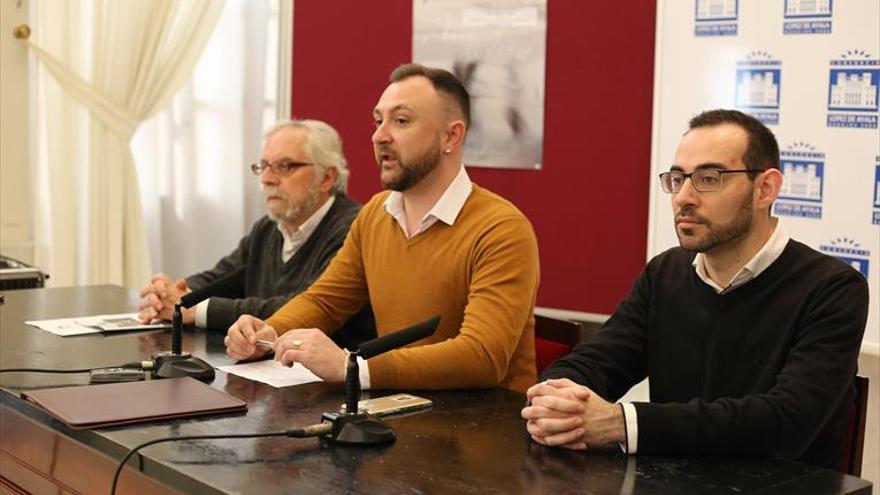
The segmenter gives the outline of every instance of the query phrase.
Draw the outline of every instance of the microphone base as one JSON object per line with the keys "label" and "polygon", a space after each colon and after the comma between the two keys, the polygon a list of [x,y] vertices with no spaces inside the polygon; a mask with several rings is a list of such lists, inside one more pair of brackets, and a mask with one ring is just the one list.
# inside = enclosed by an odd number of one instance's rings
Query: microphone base
{"label": "microphone base", "polygon": [[322,420],[332,422],[332,432],[322,437],[334,443],[351,446],[365,446],[390,444],[396,441],[395,432],[391,426],[375,417],[362,413],[350,414],[329,412],[322,415]]}
{"label": "microphone base", "polygon": [[152,377],[157,378],[191,377],[204,382],[211,382],[215,377],[214,367],[202,359],[195,357],[188,353],[175,354],[171,352],[158,353],[153,356],[154,366]]}

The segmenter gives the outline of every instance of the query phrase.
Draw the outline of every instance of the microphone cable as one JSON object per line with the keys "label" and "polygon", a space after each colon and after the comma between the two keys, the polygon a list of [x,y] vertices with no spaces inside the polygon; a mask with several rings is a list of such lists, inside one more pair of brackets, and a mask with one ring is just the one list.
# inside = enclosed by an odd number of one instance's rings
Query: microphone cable
{"label": "microphone cable", "polygon": [[53,373],[62,374],[67,374],[90,373],[91,371],[98,370],[118,368],[130,369],[147,370],[153,369],[153,361],[137,361],[115,366],[108,366],[93,368],[67,369],[41,368],[0,368],[0,373],[17,372]]}
{"label": "microphone cable", "polygon": [[126,463],[133,455],[143,448],[160,443],[177,441],[243,438],[280,437],[305,438],[323,435],[331,432],[333,423],[329,421],[324,421],[321,423],[312,425],[302,428],[298,428],[282,431],[259,433],[230,434],[216,435],[192,435],[173,437],[165,437],[144,442],[132,448],[122,459],[118,464],[114,473],[110,491],[110,495],[115,495],[119,478]]}

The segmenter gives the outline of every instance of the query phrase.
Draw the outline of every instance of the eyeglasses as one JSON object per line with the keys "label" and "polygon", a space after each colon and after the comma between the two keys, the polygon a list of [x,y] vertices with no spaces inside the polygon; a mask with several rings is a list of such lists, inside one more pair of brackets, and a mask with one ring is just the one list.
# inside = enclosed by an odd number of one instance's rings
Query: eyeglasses
{"label": "eyeglasses", "polygon": [[686,179],[690,178],[694,189],[700,192],[712,192],[721,189],[722,185],[722,178],[723,174],[739,173],[761,173],[767,169],[717,170],[719,169],[701,169],[690,173],[685,173],[677,171],[666,172],[659,174],[660,181],[664,192],[672,194],[677,193],[681,190]]}
{"label": "eyeglasses", "polygon": [[285,177],[289,175],[299,168],[315,164],[310,162],[302,162],[284,159],[272,163],[262,160],[259,162],[251,164],[250,168],[254,175],[259,176],[267,169],[271,170],[273,174]]}

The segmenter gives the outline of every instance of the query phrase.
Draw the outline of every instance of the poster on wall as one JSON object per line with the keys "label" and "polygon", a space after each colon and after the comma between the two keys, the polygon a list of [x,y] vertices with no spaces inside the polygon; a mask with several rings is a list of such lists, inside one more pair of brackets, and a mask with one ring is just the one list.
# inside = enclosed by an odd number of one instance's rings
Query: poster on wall
{"label": "poster on wall", "polygon": [[[775,134],[780,146],[780,162],[784,180],[772,213],[791,237],[849,264],[868,280],[871,300],[864,344],[875,353],[880,349],[880,132],[878,128],[880,105],[880,3],[875,0],[784,0],[776,2],[747,2],[739,0],[659,0],[652,155],[652,177],[668,169],[689,118],[706,109],[733,108],[751,114],[766,124]],[[669,198],[654,183],[650,202],[649,257],[677,244]]]}
{"label": "poster on wall", "polygon": [[464,160],[468,166],[481,166],[497,168],[540,169],[542,161],[544,110],[547,12],[546,0],[497,0],[477,2],[470,0],[413,0],[413,61],[424,65],[442,67],[451,71],[463,81],[471,96],[471,123],[466,144]]}

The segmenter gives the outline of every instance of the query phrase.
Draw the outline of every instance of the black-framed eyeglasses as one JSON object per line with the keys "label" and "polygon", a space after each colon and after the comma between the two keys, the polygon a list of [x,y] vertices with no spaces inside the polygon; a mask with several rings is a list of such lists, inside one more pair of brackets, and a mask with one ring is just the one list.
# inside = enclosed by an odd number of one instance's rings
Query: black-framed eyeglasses
{"label": "black-framed eyeglasses", "polygon": [[722,185],[722,177],[724,174],[739,173],[748,173],[748,174],[764,172],[767,169],[743,169],[731,170],[709,169],[701,169],[690,173],[685,173],[678,171],[670,171],[659,174],[660,181],[664,192],[672,194],[677,193],[681,190],[686,179],[690,178],[694,189],[700,192],[712,192],[721,189]]}
{"label": "black-framed eyeglasses", "polygon": [[260,176],[264,170],[269,169],[271,170],[273,174],[286,177],[292,173],[297,169],[315,164],[311,162],[302,162],[286,159],[282,159],[275,162],[270,163],[264,160],[250,165],[251,170],[255,176]]}

